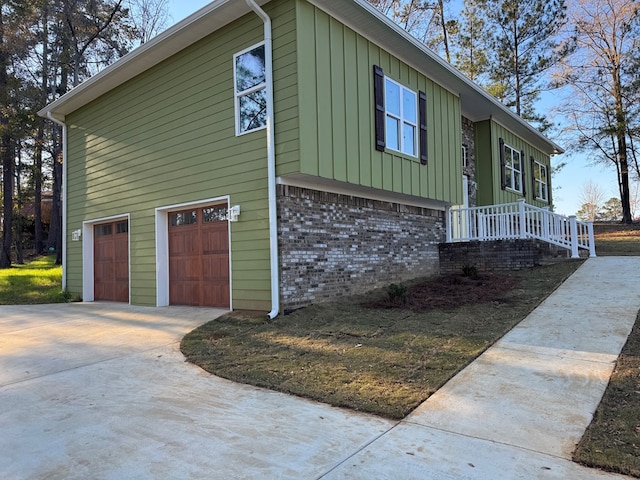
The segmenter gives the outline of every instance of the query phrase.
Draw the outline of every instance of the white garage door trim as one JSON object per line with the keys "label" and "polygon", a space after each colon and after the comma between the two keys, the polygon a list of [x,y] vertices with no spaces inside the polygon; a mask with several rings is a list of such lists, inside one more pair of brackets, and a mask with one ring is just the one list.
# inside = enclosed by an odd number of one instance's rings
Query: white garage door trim
{"label": "white garage door trim", "polygon": [[95,300],[94,293],[94,226],[97,224],[108,223],[126,219],[128,224],[128,257],[129,291],[129,304],[131,301],[131,259],[130,250],[131,230],[130,213],[106,217],[83,221],[82,226],[82,297],[84,302],[91,302]]}
{"label": "white garage door trim", "polygon": [[[168,213],[172,211],[203,207],[214,204],[226,203],[228,208],[230,204],[230,197],[226,195],[202,200],[159,207],[155,209],[155,230],[156,246],[156,307],[169,306],[169,255],[168,232]],[[230,296],[229,301],[231,311],[233,308],[232,276],[231,239],[231,231],[228,227],[229,241],[229,288]]]}

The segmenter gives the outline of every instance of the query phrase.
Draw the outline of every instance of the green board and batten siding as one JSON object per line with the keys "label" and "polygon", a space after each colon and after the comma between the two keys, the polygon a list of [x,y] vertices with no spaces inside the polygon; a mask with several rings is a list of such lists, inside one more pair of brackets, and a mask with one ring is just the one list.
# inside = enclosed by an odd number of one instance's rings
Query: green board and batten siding
{"label": "green board and batten siding", "polygon": [[[478,205],[487,205],[508,203],[517,201],[523,197],[521,193],[501,188],[500,152],[499,139],[503,139],[505,143],[519,151],[524,151],[525,190],[527,203],[541,207],[548,207],[549,203],[534,198],[534,193],[532,187],[532,174],[530,163],[531,157],[547,166],[549,182],[550,180],[550,156],[535,148],[517,136],[501,125],[491,120],[475,123],[476,169],[476,179],[478,186]],[[553,185],[549,185],[550,192]]]}
{"label": "green board and batten siding", "polygon": [[[278,174],[299,173],[456,204],[462,202],[461,125],[460,99],[422,74],[317,8],[304,1],[297,1],[297,16],[300,136],[300,159],[287,163],[278,160]],[[417,158],[375,150],[373,107],[373,65],[379,65],[387,76],[416,91],[421,90],[427,93],[428,164],[424,167]]]}
{"label": "green board and batten siding", "polygon": [[[155,208],[229,195],[231,204],[241,204],[241,220],[231,226],[232,250],[233,302],[235,308],[269,310],[270,306],[270,281],[267,196],[266,137],[264,130],[235,137],[232,54],[263,40],[262,22],[254,15],[247,15],[182,51],[67,117],[69,132],[68,155],[68,232],[81,228],[82,221],[130,213],[131,302],[135,304],[156,305]],[[298,157],[295,40],[295,8],[292,2],[278,1],[267,5],[267,12],[274,17],[274,50],[276,114],[278,119],[276,133],[280,140],[277,147],[283,157]],[[68,240],[67,282],[69,291],[82,292],[81,243]]]}

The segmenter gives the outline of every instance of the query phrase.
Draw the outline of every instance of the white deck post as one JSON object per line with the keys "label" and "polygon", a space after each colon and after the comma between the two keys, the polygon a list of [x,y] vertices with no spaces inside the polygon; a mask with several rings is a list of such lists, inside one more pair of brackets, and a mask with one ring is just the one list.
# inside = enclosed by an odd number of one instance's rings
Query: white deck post
{"label": "white deck post", "polygon": [[578,240],[579,242],[576,216],[574,215],[569,216],[570,231],[569,232],[571,244],[572,258],[579,258],[578,247]]}
{"label": "white deck post", "polygon": [[523,239],[527,237],[527,225],[526,218],[525,199],[519,199],[518,203],[519,215],[519,221],[520,227],[519,238]]}
{"label": "white deck post", "polygon": [[453,231],[452,233],[453,228],[452,221],[451,206],[447,206],[445,210],[446,242],[448,243],[452,243],[453,239]]}
{"label": "white deck post", "polygon": [[588,230],[589,244],[589,256],[593,258],[594,257],[596,257],[595,241],[593,225],[593,222],[588,222],[587,226]]}

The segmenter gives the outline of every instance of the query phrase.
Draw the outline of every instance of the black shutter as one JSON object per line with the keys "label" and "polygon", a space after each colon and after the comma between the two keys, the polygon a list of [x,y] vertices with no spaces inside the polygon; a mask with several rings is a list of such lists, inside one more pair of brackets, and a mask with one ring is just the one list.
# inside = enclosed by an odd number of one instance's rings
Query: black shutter
{"label": "black shutter", "polygon": [[385,116],[384,93],[384,74],[382,68],[376,65],[373,66],[374,76],[374,85],[375,119],[375,149],[379,151],[385,151]]}
{"label": "black shutter", "polygon": [[427,124],[426,99],[427,101],[426,93],[422,91],[419,91],[419,138],[420,158],[421,164],[426,165],[428,160],[427,149]]}
{"label": "black shutter", "polygon": [[501,188],[504,190],[506,187],[505,153],[505,146],[503,138],[499,138],[499,157],[500,161],[501,181]]}
{"label": "black shutter", "polygon": [[534,157],[530,156],[531,174],[531,179],[532,193],[533,191],[532,198],[535,200],[537,197],[537,189],[535,173],[535,161]]}
{"label": "black shutter", "polygon": [[526,196],[526,178],[525,171],[526,173],[525,160],[525,155],[524,151],[521,151],[520,165],[522,173],[522,180],[521,178],[522,184],[522,194],[525,198]]}

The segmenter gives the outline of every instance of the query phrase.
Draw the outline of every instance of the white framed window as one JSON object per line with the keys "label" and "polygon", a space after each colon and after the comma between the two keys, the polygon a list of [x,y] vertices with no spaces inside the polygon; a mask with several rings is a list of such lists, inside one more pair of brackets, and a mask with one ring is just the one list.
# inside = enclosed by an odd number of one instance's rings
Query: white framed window
{"label": "white framed window", "polygon": [[462,145],[462,164],[463,168],[469,167],[468,166],[467,149],[466,145]]}
{"label": "white framed window", "polygon": [[522,175],[523,161],[521,152],[510,146],[505,143],[504,148],[505,187],[518,192],[523,192]]}
{"label": "white framed window", "polygon": [[234,89],[235,101],[236,135],[240,135],[261,129],[266,127],[267,114],[265,46],[263,41],[234,55]]}
{"label": "white framed window", "polygon": [[537,199],[545,201],[548,201],[548,173],[547,166],[537,161],[534,161],[534,168],[535,190],[534,194]]}
{"label": "white framed window", "polygon": [[385,131],[386,147],[393,150],[412,156],[418,157],[418,148],[417,143],[418,139],[417,130],[418,112],[417,93],[409,89],[389,78],[385,76]]}

